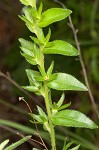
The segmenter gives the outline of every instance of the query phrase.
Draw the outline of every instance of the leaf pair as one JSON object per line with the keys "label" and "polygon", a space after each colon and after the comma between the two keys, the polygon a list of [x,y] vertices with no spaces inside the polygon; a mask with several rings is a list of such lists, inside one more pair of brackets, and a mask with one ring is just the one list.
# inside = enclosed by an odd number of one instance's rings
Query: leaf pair
{"label": "leaf pair", "polygon": [[75,142],[74,141],[67,143],[67,140],[66,142],[67,139],[67,137],[65,141],[64,144],[63,149],[61,150],[78,150],[80,146],[81,145],[77,145],[77,146],[70,149],[70,146],[74,144]]}
{"label": "leaf pair", "polygon": [[65,97],[65,96],[64,92],[61,97],[57,103],[54,102],[52,105],[52,114],[54,115],[59,111],[68,107],[72,104],[70,103],[62,105]]}
{"label": "leaf pair", "polygon": [[[25,21],[27,26],[31,32],[35,33],[35,29],[33,29],[33,25],[34,26],[39,28],[42,28],[47,26],[53,23],[64,19],[71,14],[71,11],[67,9],[57,8],[53,8],[49,9],[46,11],[42,13],[42,3],[37,11],[36,9],[27,7],[24,11],[25,16],[21,16],[20,18],[24,21]],[[36,1],[32,2],[31,1],[33,0],[30,0],[30,2],[27,0],[22,0],[20,1],[24,3],[23,4],[32,6],[33,8],[33,6],[35,2]],[[36,26],[35,25],[36,23]]]}
{"label": "leaf pair", "polygon": [[24,39],[20,38],[19,40],[21,44],[21,48],[20,46],[22,52],[24,52],[20,54],[25,57],[25,58],[30,64],[35,65],[39,64],[40,62],[40,51],[38,47],[37,48],[36,44],[33,43]]}
{"label": "leaf pair", "polygon": [[39,72],[31,70],[32,69],[27,69],[26,71],[29,81],[30,85],[28,86],[23,86],[23,88],[31,92],[34,92],[38,95],[43,95],[43,90],[42,83],[36,80],[35,81],[35,77],[42,75],[39,73]]}

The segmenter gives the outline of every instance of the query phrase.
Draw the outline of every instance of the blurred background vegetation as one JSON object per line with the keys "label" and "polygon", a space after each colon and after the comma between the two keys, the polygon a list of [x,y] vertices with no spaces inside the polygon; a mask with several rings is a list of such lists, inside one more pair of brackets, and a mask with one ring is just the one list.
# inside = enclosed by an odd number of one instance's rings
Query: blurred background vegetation
{"label": "blurred background vegetation", "polygon": [[[2,0],[0,3],[0,69],[4,74],[0,73],[0,142],[8,138],[13,142],[17,141],[20,137],[15,133],[20,130],[23,135],[32,133],[31,128],[36,131],[35,126],[29,122],[29,117],[27,114],[29,111],[25,103],[23,101],[19,102],[19,97],[25,97],[25,99],[28,103],[33,111],[35,113],[37,103],[43,107],[44,107],[43,98],[30,93],[26,93],[20,89],[19,85],[27,85],[28,83],[27,78],[25,73],[25,69],[30,68],[36,69],[35,67],[31,66],[25,60],[20,54],[20,50],[19,45],[18,38],[23,37],[28,40],[30,35],[32,35],[21,20],[17,17],[22,13],[22,6],[18,0]],[[80,43],[82,56],[86,69],[90,86],[97,106],[99,110],[99,0],[59,0],[64,3],[68,9],[72,10],[73,12],[71,16],[73,21],[74,26],[79,30],[78,36]],[[77,143],[81,144],[80,150],[84,150],[88,149],[93,150],[99,150],[99,130],[80,129],[70,128],[56,128],[57,136],[57,142],[58,150],[62,149],[61,145],[63,145],[64,137],[68,137],[68,141],[74,140]],[[78,57],[68,57],[52,55],[46,55],[46,69],[53,59],[55,62],[54,72],[64,72],[69,73],[73,75],[77,78],[84,83],[84,78],[81,66]],[[66,92],[66,97],[65,102],[67,103],[71,101],[72,105],[71,106],[72,109],[77,109],[84,113],[97,123],[99,126],[99,121],[97,116],[92,108],[92,104],[87,92]],[[58,39],[65,40],[72,44],[76,47],[72,31],[68,25],[68,19],[62,21],[49,26],[51,28],[52,32],[51,40]],[[16,150],[29,150],[36,146],[40,149],[43,149],[40,145],[35,142],[30,141],[22,145]],[[53,7],[62,7],[56,3],[51,0],[37,0],[37,6],[42,1],[44,6],[44,10]],[[49,137],[40,125],[38,127],[46,143],[49,147]],[[53,91],[53,100],[57,101],[61,94],[60,92]],[[48,31],[48,28],[44,29],[45,35]],[[38,140],[40,139],[33,135],[34,139]],[[19,124],[14,124],[8,121],[15,122]],[[25,125],[23,126],[17,126],[20,124]],[[25,129],[26,125],[29,128]]]}

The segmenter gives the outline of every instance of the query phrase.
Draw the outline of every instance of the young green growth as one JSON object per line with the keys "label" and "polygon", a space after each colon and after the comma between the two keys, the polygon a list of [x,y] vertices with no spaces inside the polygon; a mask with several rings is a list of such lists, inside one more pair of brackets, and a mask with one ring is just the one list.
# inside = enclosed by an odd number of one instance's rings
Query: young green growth
{"label": "young green growth", "polygon": [[[35,34],[35,37],[31,35],[31,41],[27,41],[27,40],[21,38],[19,40],[21,44],[21,53],[24,58],[32,65],[36,65],[38,69],[38,71],[27,69],[26,72],[29,81],[29,85],[27,86],[23,86],[23,88],[38,95],[40,95],[44,97],[45,104],[46,108],[46,114],[43,110],[43,109],[38,106],[37,105],[38,114],[30,114],[38,123],[43,124],[44,129],[49,132],[51,140],[51,142],[52,150],[56,150],[56,146],[55,133],[54,129],[56,125],[71,127],[75,127],[88,128],[92,129],[97,128],[96,124],[83,114],[80,112],[73,110],[71,110],[65,109],[71,105],[71,103],[65,104],[63,104],[65,95],[63,93],[59,101],[55,103],[56,102],[52,102],[51,93],[51,89],[59,90],[64,91],[64,90],[83,91],[87,91],[87,89],[85,85],[84,85],[74,77],[71,75],[64,73],[53,73],[54,64],[53,60],[47,71],[46,71],[45,67],[45,54],[58,54],[66,56],[75,56],[79,55],[79,53],[77,49],[70,44],[64,41],[60,40],[58,40],[50,41],[51,33],[51,29],[48,30],[48,34],[45,36],[43,31],[43,27],[45,27],[55,22],[61,21],[67,17],[71,14],[71,10],[59,8],[53,8],[49,9],[44,12],[41,11],[43,11],[43,7],[42,2],[39,7],[38,9],[36,6],[36,1],[34,0],[19,0],[26,6],[23,11],[23,15],[19,17],[25,22],[27,27],[31,32]],[[75,147],[70,150],[78,150],[79,146],[79,145]],[[67,149],[70,145],[65,145],[63,150]]]}

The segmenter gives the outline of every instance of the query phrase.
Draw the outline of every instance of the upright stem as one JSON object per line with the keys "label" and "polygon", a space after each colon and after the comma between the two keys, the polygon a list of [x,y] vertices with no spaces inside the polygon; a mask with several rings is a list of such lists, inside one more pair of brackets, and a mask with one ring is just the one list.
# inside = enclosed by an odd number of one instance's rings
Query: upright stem
{"label": "upright stem", "polygon": [[51,142],[52,146],[52,150],[56,150],[56,146],[55,137],[55,133],[53,124],[51,120],[51,114],[52,116],[51,112],[49,99],[49,95],[48,88],[46,82],[44,83],[45,91],[45,103],[48,115],[49,122],[50,132]]}
{"label": "upright stem", "polygon": [[[52,116],[50,105],[50,104],[49,100],[50,102],[49,97],[49,91],[46,80],[44,83],[45,92],[45,96],[44,96],[46,108],[48,116],[48,120],[50,131],[49,132],[51,140],[52,150],[56,150],[55,133],[54,128],[54,126],[51,120],[51,114]],[[41,72],[42,76],[46,76],[46,74],[44,64],[44,59],[43,48],[41,45],[40,47],[41,56],[40,61],[40,66],[38,66],[39,71]],[[37,35],[38,39],[40,34],[39,32],[41,32],[41,31],[40,29],[38,33]]]}

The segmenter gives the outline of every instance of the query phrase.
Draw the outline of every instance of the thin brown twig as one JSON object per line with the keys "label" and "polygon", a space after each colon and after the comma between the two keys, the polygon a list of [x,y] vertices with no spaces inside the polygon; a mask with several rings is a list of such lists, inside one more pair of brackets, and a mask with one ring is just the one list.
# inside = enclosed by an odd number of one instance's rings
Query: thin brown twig
{"label": "thin brown twig", "polygon": [[[18,84],[13,80],[11,78],[9,73],[6,74],[8,75],[6,75],[0,71],[0,76],[5,78],[14,85],[21,91],[24,93],[31,99],[36,103],[39,103],[37,104],[41,105],[35,98],[26,91],[24,89],[23,90],[19,84]],[[44,146],[46,150],[48,150],[41,136],[40,135],[38,128],[35,122],[35,126],[39,137],[41,141],[43,146]],[[26,104],[28,107],[30,112],[32,113],[32,111],[30,107],[26,101],[25,101],[23,97],[20,99],[23,100]]]}
{"label": "thin brown twig", "polygon": [[[39,137],[42,143],[42,146],[45,147],[45,150],[48,150],[41,136],[37,125],[33,117],[34,123],[36,128],[37,134]],[[24,98],[25,97],[19,97],[19,101],[21,101],[21,100],[25,102],[31,114],[32,113],[33,113],[28,103]]]}
{"label": "thin brown twig", "polygon": [[[92,92],[90,87],[87,74],[83,60],[81,52],[81,49],[77,34],[78,32],[78,30],[74,27],[73,22],[71,16],[69,16],[69,25],[72,30],[76,44],[77,48],[78,49],[80,54],[79,55],[79,59],[82,69],[85,82],[88,89],[88,93],[92,104],[93,111],[95,111],[95,112],[99,118],[99,112],[96,105]],[[62,7],[66,9],[66,7],[63,3],[58,0],[52,0],[55,2],[62,6]]]}
{"label": "thin brown twig", "polygon": [[11,78],[9,74],[7,73],[8,74],[4,74],[4,73],[0,71],[0,76],[5,78],[6,79],[16,87],[25,94],[32,100],[39,105],[43,107],[39,101],[33,96],[30,94],[25,90],[21,88],[21,86],[12,79]]}

